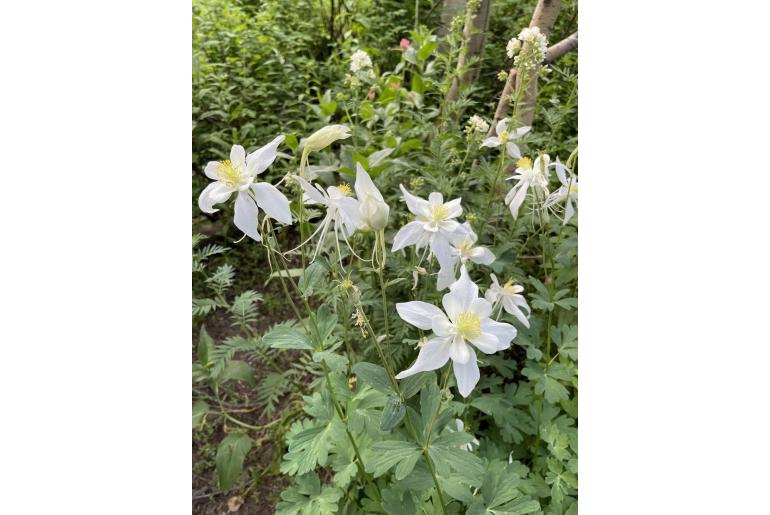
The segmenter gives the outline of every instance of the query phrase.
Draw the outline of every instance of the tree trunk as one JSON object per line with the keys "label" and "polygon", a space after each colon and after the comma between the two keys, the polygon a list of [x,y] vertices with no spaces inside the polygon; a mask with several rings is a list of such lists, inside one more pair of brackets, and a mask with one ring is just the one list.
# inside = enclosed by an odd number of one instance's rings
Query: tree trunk
{"label": "tree trunk", "polygon": [[[561,8],[561,0],[539,0],[530,23],[530,27],[537,26],[543,34],[549,37]],[[534,114],[535,101],[537,96],[537,75],[538,69],[536,69],[527,89],[522,95],[519,122],[520,126],[531,125]],[[515,91],[519,78],[516,68],[511,68],[496,109],[494,122],[490,128],[490,135],[494,130],[496,123],[507,116],[509,105],[508,97]]]}
{"label": "tree trunk", "polygon": [[478,74],[478,66],[466,70],[467,63],[475,57],[480,57],[483,52],[489,21],[489,14],[492,0],[482,0],[476,13],[467,12],[465,21],[462,46],[458,57],[457,72],[453,79],[445,100],[448,102],[457,101],[460,91],[477,78]]}

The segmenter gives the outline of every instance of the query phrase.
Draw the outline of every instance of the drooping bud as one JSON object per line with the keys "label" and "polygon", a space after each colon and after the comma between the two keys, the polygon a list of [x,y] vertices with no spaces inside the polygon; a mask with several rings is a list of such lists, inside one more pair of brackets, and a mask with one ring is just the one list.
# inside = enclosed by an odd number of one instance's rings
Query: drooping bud
{"label": "drooping bud", "polygon": [[320,129],[307,138],[304,148],[306,152],[320,151],[330,145],[335,141],[342,139],[345,139],[351,136],[350,129],[344,125],[329,125]]}

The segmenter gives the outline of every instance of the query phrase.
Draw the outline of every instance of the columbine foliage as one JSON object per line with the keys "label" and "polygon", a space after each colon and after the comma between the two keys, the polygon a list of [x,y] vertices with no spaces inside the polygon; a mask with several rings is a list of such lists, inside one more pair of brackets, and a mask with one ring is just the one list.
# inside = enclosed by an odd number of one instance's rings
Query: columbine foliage
{"label": "columbine foliage", "polygon": [[[376,53],[352,43],[343,61],[349,79],[318,97],[314,129],[294,134],[290,125],[245,141],[234,137],[229,160],[213,161],[199,171],[213,181],[200,195],[201,209],[212,215],[215,202],[227,207],[211,219],[232,222],[248,237],[228,246],[254,246],[289,317],[271,325],[259,316],[267,295],[259,283],[235,293],[236,268],[225,260],[229,248],[194,237],[193,270],[202,285],[193,301],[193,315],[201,324],[193,376],[202,389],[192,408],[195,429],[219,419],[229,431],[216,453],[219,487],[249,489],[243,459],[269,438],[284,442],[274,466],[292,481],[276,506],[277,513],[389,513],[548,514],[577,513],[577,151],[572,142],[557,140],[574,105],[560,118],[550,107],[545,120],[524,128],[517,120],[519,92],[510,117],[495,124],[493,135],[485,136],[490,123],[472,112],[459,117],[467,98],[446,109],[441,104],[452,78],[453,33],[447,35],[447,50],[440,50],[438,37],[421,27],[393,47],[399,58],[393,68]],[[542,61],[545,41],[538,32],[526,28],[506,49],[521,62]],[[236,398],[235,386],[246,389],[263,420],[247,422],[223,400]],[[205,327],[209,317],[222,314],[240,334],[215,341]],[[255,182],[260,172],[277,180]]]}

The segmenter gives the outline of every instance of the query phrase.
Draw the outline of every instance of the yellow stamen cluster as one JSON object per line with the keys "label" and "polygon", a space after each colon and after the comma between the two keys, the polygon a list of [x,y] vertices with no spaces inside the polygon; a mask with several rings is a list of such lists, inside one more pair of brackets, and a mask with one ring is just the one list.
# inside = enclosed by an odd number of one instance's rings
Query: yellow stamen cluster
{"label": "yellow stamen cluster", "polygon": [[466,339],[473,339],[478,337],[481,335],[480,322],[479,316],[473,312],[465,312],[460,314],[455,325],[459,334]]}
{"label": "yellow stamen cluster", "polygon": [[342,183],[337,186],[337,187],[343,195],[347,196],[351,196],[352,194],[352,190],[350,186],[346,183]]}
{"label": "yellow stamen cluster", "polygon": [[436,221],[440,221],[445,219],[449,212],[449,211],[444,204],[437,204],[432,207],[431,212],[432,218]]}
{"label": "yellow stamen cluster", "polygon": [[505,131],[501,131],[498,135],[498,138],[501,144],[503,144],[507,143],[510,137],[509,132],[504,130]]}
{"label": "yellow stamen cluster", "polygon": [[516,161],[516,164],[517,168],[527,169],[531,169],[533,164],[531,159],[528,157],[523,157]]}
{"label": "yellow stamen cluster", "polygon": [[229,160],[225,160],[217,163],[217,165],[215,169],[219,178],[219,181],[223,182],[226,186],[232,188],[240,182],[241,178],[240,167],[235,165]]}

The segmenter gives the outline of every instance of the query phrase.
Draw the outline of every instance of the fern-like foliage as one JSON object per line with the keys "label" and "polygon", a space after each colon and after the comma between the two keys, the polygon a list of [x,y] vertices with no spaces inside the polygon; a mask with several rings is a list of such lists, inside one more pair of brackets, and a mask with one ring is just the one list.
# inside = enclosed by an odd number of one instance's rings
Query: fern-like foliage
{"label": "fern-like foliage", "polygon": [[282,396],[291,390],[291,385],[289,378],[291,374],[291,370],[281,373],[273,372],[264,377],[258,386],[257,395],[257,402],[263,406],[262,415],[271,418]]}
{"label": "fern-like foliage", "polygon": [[235,271],[233,266],[227,263],[218,267],[214,274],[207,278],[206,282],[208,285],[214,292],[218,296],[224,296],[225,291],[232,285],[234,277]]}
{"label": "fern-like foliage", "polygon": [[219,307],[226,308],[227,305],[215,299],[203,298],[205,299],[192,299],[192,316],[204,316],[208,314],[215,309]]}
{"label": "fern-like foliage", "polygon": [[211,375],[215,377],[219,376],[233,358],[236,352],[241,351],[255,351],[259,346],[259,341],[255,339],[236,336],[234,337],[229,337],[220,344],[214,347],[209,356],[209,361],[211,368]]}
{"label": "fern-like foliage", "polygon": [[232,325],[246,325],[256,320],[257,312],[257,302],[262,301],[263,295],[252,290],[246,290],[237,296],[230,307],[230,312],[234,321]]}

